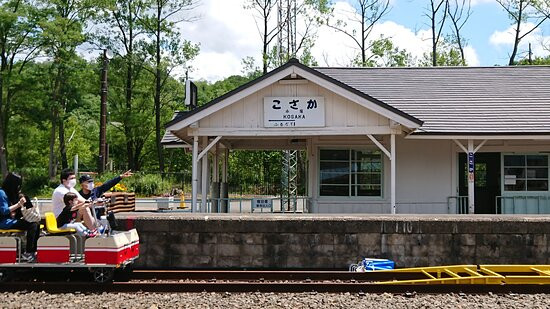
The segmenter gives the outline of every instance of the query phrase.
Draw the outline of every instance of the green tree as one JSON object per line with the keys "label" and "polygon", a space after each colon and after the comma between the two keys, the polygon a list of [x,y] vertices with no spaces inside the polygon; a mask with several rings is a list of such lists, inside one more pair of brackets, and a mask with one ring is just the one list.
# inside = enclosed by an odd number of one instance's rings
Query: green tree
{"label": "green tree", "polygon": [[517,62],[518,65],[550,65],[550,54],[549,56],[543,57],[536,57],[530,61],[528,60],[530,59],[523,59]]}
{"label": "green tree", "polygon": [[[311,49],[314,44],[317,28],[323,21],[324,16],[330,13],[329,0],[304,0],[288,1],[266,0],[246,0],[244,7],[253,11],[253,15],[256,22],[259,33],[262,39],[262,73],[266,74],[270,66],[280,66],[291,58],[295,57],[300,58],[303,63],[315,64],[311,54]],[[297,30],[298,24],[300,24],[301,31]],[[273,42],[277,38],[276,45],[272,46]]]}
{"label": "green tree", "polygon": [[163,149],[161,143],[162,135],[164,131],[162,126],[161,117],[162,93],[167,81],[174,68],[183,66],[188,61],[194,58],[198,53],[199,47],[186,40],[181,39],[181,34],[175,27],[183,21],[190,21],[194,19],[193,17],[181,17],[185,12],[193,9],[197,3],[195,0],[153,0],[148,16],[143,20],[143,24],[151,39],[152,43],[149,49],[149,53],[153,58],[153,67],[155,69],[151,71],[155,79],[154,100],[155,130],[159,172],[164,173],[164,160]]}
{"label": "green tree", "polygon": [[414,61],[411,54],[404,49],[400,49],[394,45],[390,38],[384,38],[383,35],[380,39],[372,41],[368,56],[364,64],[359,56],[355,61],[357,65],[364,65],[368,67],[400,67],[413,65]]}
{"label": "green tree", "polygon": [[[515,61],[517,55],[520,42],[528,35],[538,28],[545,21],[550,17],[548,14],[541,14],[541,10],[537,10],[537,4],[539,8],[544,8],[543,3],[537,0],[496,0],[499,5],[505,10],[512,22],[512,26],[514,27],[514,41],[512,51],[509,60],[509,65],[514,65],[516,60]],[[524,28],[528,22],[532,22],[534,25],[526,29]]]}
{"label": "green tree", "polygon": [[464,49],[466,42],[462,34],[462,29],[468,20],[472,13],[471,8],[471,0],[448,0],[449,4],[447,7],[447,12],[451,22],[452,30],[452,39],[455,44],[460,52],[462,61],[465,65],[466,61],[465,58]]}
{"label": "green tree", "polygon": [[134,101],[136,82],[144,71],[144,64],[147,56],[145,48],[144,34],[145,30],[141,21],[145,18],[148,2],[140,0],[117,0],[109,3],[105,10],[104,20],[106,26],[98,39],[101,45],[109,48],[122,58],[111,62],[117,74],[109,74],[118,81],[119,76],[124,76],[125,80],[123,84],[116,86],[124,88],[124,97],[118,91],[115,95],[109,94],[109,99],[117,110],[115,121],[121,124],[125,144],[127,168],[138,171],[137,161],[141,155],[141,150],[148,135],[138,135],[143,121],[139,115],[134,115],[135,111]]}
{"label": "green tree", "polygon": [[18,83],[21,78],[21,73],[29,62],[38,55],[40,44],[38,40],[40,34],[40,30],[37,25],[41,20],[41,16],[35,7],[29,1],[15,0],[4,0],[0,2],[0,171],[3,177],[5,177],[9,168],[8,163],[7,138],[9,130],[9,123],[12,112],[12,101],[17,94],[25,91]]}
{"label": "green tree", "polygon": [[355,47],[359,49],[360,61],[354,61],[354,63],[360,66],[368,66],[368,54],[372,44],[370,36],[374,27],[390,10],[390,0],[356,0],[353,4],[354,9],[353,16],[357,16],[357,18],[353,18],[348,21],[342,20],[337,20],[333,21],[330,19],[327,20],[327,25],[339,32],[344,34],[354,42]]}
{"label": "green tree", "polygon": [[[462,56],[460,50],[454,44],[450,43],[452,39],[450,38],[445,38],[439,43],[435,57],[432,53],[425,53],[422,59],[419,64],[420,66],[465,66],[468,64],[462,60]],[[433,61],[435,59],[436,63],[434,65]]]}
{"label": "green tree", "polygon": [[51,96],[50,117],[51,123],[50,136],[49,179],[55,179],[57,167],[57,160],[55,153],[56,133],[58,133],[59,147],[62,168],[66,168],[68,164],[65,140],[65,130],[64,123],[68,106],[74,99],[74,92],[80,89],[70,82],[70,77],[74,75],[80,59],[76,53],[76,48],[87,40],[84,28],[101,7],[102,2],[93,0],[81,0],[77,1],[63,0],[43,0],[43,10],[49,14],[47,20],[41,24],[46,55],[53,59],[50,69],[52,75]]}

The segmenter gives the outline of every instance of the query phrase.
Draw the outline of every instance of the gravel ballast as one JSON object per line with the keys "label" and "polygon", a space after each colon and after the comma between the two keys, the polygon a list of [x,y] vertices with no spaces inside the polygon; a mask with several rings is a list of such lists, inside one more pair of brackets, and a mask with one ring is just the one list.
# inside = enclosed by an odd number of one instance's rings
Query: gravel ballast
{"label": "gravel ballast", "polygon": [[123,293],[81,294],[82,293],[55,294],[28,292],[0,293],[0,307],[5,308],[151,308],[261,308],[550,308],[550,296],[545,294],[513,294],[497,295],[493,294],[479,295],[457,294],[430,295],[418,294],[401,295],[387,294],[352,294],[348,293],[338,294],[310,293],[281,294],[267,293],[135,293],[131,294]]}

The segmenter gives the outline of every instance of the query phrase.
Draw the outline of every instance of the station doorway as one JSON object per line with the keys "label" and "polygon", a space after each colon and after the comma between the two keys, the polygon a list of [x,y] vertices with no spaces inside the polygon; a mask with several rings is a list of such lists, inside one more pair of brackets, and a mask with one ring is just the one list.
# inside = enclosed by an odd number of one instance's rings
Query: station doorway
{"label": "station doorway", "polygon": [[[475,214],[496,214],[496,197],[501,194],[501,154],[497,152],[493,152],[487,153],[479,152],[475,154],[475,170],[474,174],[475,180]],[[468,167],[465,153],[459,153],[459,196],[468,196]]]}

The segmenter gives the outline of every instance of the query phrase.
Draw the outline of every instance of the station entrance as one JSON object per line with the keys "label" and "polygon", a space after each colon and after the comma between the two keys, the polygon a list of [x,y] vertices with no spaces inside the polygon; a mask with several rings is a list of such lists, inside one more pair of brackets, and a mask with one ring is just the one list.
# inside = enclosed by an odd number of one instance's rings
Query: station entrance
{"label": "station entrance", "polygon": [[[474,188],[475,192],[475,214],[496,214],[496,198],[501,195],[501,153],[495,152],[479,152],[475,154]],[[459,153],[459,195],[468,197],[468,167],[466,153]]]}

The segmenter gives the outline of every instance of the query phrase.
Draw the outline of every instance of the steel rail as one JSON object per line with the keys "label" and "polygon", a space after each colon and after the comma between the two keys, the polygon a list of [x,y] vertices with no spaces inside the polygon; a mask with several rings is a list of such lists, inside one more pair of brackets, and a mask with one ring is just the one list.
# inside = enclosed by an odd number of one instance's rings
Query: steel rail
{"label": "steel rail", "polygon": [[219,280],[304,280],[321,281],[325,280],[360,281],[372,281],[391,280],[398,279],[403,280],[416,278],[415,274],[405,273],[394,273],[390,274],[386,273],[368,272],[330,271],[296,271],[292,270],[288,271],[240,270],[134,270],[130,276],[132,280],[208,280],[214,279]]}
{"label": "steel rail", "polygon": [[136,293],[143,292],[154,293],[211,292],[229,292],[233,293],[256,292],[297,293],[313,292],[326,293],[426,293],[434,294],[451,293],[481,294],[492,293],[500,294],[509,293],[531,294],[540,293],[550,294],[550,286],[546,285],[417,285],[380,285],[372,283],[362,283],[292,282],[286,283],[276,282],[164,282],[117,282],[110,284],[105,284],[74,282],[70,283],[62,282],[39,283],[35,282],[14,282],[0,284],[0,292],[33,291],[37,292],[44,291],[50,293],[72,293],[76,292],[93,294],[107,292],[128,292]]}

